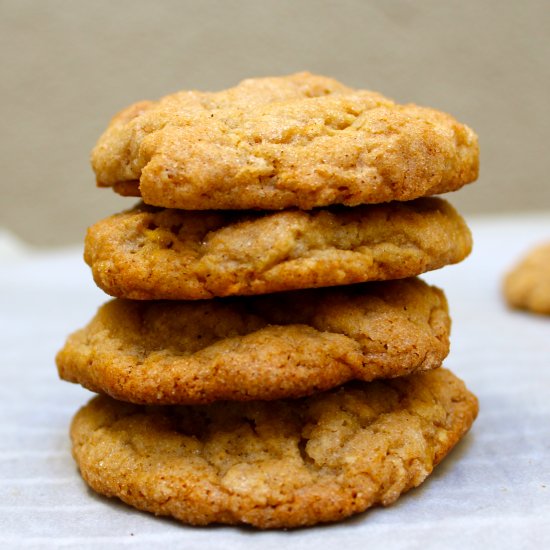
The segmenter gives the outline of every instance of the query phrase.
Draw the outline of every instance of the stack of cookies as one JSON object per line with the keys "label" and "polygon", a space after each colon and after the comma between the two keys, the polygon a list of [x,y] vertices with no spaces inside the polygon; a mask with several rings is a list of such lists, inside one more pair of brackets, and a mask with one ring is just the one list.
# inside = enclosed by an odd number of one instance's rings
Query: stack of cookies
{"label": "stack of cookies", "polygon": [[156,514],[171,515],[189,524],[246,523],[262,528],[293,527],[338,520],[376,504],[390,505],[403,492],[421,483],[470,427],[477,413],[477,400],[452,373],[440,367],[449,350],[450,319],[444,293],[414,277],[421,273],[461,261],[471,250],[471,235],[463,220],[445,200],[425,196],[455,190],[478,177],[478,148],[475,133],[446,114],[413,105],[398,105],[377,93],[349,88],[329,78],[303,73],[286,77],[251,79],[220,93],[183,92],[129,107],[115,117],[93,151],[93,166],[100,186],[111,186],[122,195],[141,196],[143,203],[91,226],[86,237],[85,258],[99,287],[116,298],[102,307],[87,327],[71,335],[56,358],[60,376],[101,394],[78,412],[71,427],[73,453],[84,479],[95,490]]}

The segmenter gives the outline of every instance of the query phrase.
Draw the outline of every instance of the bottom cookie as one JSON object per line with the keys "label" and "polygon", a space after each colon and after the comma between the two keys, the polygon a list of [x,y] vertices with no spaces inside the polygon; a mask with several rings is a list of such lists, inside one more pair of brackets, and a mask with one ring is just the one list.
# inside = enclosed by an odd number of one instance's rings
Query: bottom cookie
{"label": "bottom cookie", "polygon": [[141,406],[118,402],[105,396],[96,397],[76,414],[71,427],[73,453],[84,479],[96,491],[110,497],[116,497],[139,509],[176,518],[197,526],[211,523],[248,524],[261,528],[298,527],[339,520],[377,504],[390,505],[405,491],[420,484],[470,427],[477,414],[477,400],[449,370],[437,370],[400,378],[367,383],[357,382],[310,397],[283,401],[221,402],[197,406]]}

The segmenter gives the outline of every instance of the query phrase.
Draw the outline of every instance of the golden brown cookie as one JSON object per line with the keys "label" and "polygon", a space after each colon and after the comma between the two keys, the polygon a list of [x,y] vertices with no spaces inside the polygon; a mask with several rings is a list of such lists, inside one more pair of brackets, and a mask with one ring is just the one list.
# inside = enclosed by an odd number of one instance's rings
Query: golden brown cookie
{"label": "golden brown cookie", "polygon": [[416,371],[438,368],[448,352],[450,324],[445,297],[441,291],[417,279],[303,291],[245,298],[241,297],[190,302],[160,302],[113,300],[102,307],[88,326],[70,336],[57,357],[58,372],[63,379],[79,383],[93,391],[106,393],[117,399],[138,403],[161,404],[190,404],[226,400],[274,399],[303,396],[339,385],[351,379],[371,380],[380,377],[396,377]]}
{"label": "golden brown cookie", "polygon": [[529,310],[536,313],[545,314],[550,314],[550,242],[538,246],[529,252],[513,270],[504,279],[504,294],[508,303],[513,307]]}
{"label": "golden brown cookie", "polygon": [[236,87],[216,93],[184,91],[153,101],[137,103],[115,116],[92,152],[92,163],[99,186],[112,186],[122,194],[140,195],[147,204],[180,209],[281,209],[291,207],[306,209],[333,204],[353,205],[410,199],[455,190],[476,179],[478,172],[478,143],[473,131],[442,112],[413,105],[399,105],[376,93],[347,87],[332,79],[307,73],[287,76],[244,80]]}
{"label": "golden brown cookie", "polygon": [[350,207],[338,207],[311,211],[253,212],[220,211],[196,212],[141,206],[96,223],[88,230],[84,256],[99,287],[113,296],[134,299],[202,299],[217,296],[260,294],[295,289],[339,285],[367,281],[405,278],[460,261],[470,252],[472,243],[469,230],[459,214],[445,201],[432,197],[404,203]]}
{"label": "golden brown cookie", "polygon": [[73,453],[85,481],[96,491],[110,497],[117,497],[134,507],[161,515],[170,515],[186,523],[201,525],[210,523],[249,524],[262,528],[297,527],[338,520],[363,511],[376,504],[389,505],[407,490],[420,484],[468,430],[477,414],[477,400],[449,370],[438,370],[397,379],[353,384],[307,398],[291,401],[221,402],[205,406],[187,407],[146,407],[121,403],[104,396],[97,397],[78,412],[72,424]]}

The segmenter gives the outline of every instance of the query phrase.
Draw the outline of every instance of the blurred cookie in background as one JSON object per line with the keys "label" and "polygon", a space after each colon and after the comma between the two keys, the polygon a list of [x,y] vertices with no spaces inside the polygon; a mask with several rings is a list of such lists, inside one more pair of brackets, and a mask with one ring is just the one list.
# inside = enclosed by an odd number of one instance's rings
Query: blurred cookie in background
{"label": "blurred cookie in background", "polygon": [[534,248],[505,276],[503,290],[506,301],[512,307],[526,310],[536,313],[550,315],[550,240]]}

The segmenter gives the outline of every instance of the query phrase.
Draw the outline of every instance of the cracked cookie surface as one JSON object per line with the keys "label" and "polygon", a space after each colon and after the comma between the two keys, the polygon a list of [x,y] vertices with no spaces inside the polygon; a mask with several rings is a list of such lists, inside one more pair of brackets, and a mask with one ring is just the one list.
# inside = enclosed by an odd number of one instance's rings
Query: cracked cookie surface
{"label": "cracked cookie surface", "polygon": [[91,390],[108,394],[117,399],[136,403],[165,404],[207,403],[218,400],[275,399],[307,395],[336,386],[353,379],[370,380],[381,377],[394,377],[439,367],[449,350],[450,320],[444,293],[418,279],[395,281],[300,291],[263,296],[230,298],[188,302],[153,302],[116,299],[104,305],[87,327],[71,335],[56,358],[60,376],[66,380],[79,383]]}
{"label": "cracked cookie surface", "polygon": [[537,313],[550,315],[550,241],[533,249],[505,276],[503,288],[505,297],[510,306],[531,311]]}
{"label": "cracked cookie surface", "polygon": [[146,407],[117,402],[105,396],[97,397],[75,415],[71,429],[74,456],[85,480],[96,491],[110,497],[117,497],[134,507],[161,515],[170,515],[186,523],[200,525],[211,523],[249,524],[262,528],[297,527],[338,520],[378,504],[389,505],[402,493],[422,482],[470,427],[477,414],[477,400],[449,370],[438,370],[390,380],[352,384],[314,396],[297,400],[247,403],[225,402],[193,407]]}
{"label": "cracked cookie surface", "polygon": [[355,205],[411,199],[455,190],[476,179],[478,172],[478,142],[474,132],[445,113],[413,105],[398,105],[377,93],[350,88],[332,79],[307,73],[245,80],[235,87],[216,93],[184,91],[167,96],[158,101],[145,101],[132,105],[114,117],[92,152],[92,163],[99,186],[113,186],[120,194],[141,196],[146,204],[181,209],[261,209],[276,210],[291,207],[306,209],[333,204]]}
{"label": "cracked cookie surface", "polygon": [[134,299],[203,299],[219,296],[261,294],[294,289],[340,285],[368,281],[406,278],[462,260],[471,251],[472,241],[468,227],[452,206],[442,199],[424,198],[409,202],[353,207],[335,207],[310,211],[291,210],[279,212],[229,212],[225,211],[191,212],[140,205],[129,211],[118,214],[94,224],[87,232],[84,257],[91,267],[96,284],[112,296]]}

